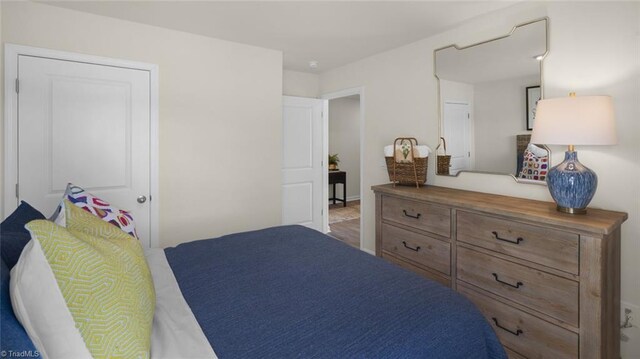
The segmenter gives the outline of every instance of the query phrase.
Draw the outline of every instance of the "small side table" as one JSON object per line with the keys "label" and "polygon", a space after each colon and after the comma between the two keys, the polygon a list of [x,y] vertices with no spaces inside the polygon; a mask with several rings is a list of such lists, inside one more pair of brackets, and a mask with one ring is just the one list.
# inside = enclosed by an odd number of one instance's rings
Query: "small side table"
{"label": "small side table", "polygon": [[[328,183],[333,186],[333,196],[328,200],[333,202],[334,205],[338,201],[343,202],[343,206],[345,207],[347,206],[346,195],[346,171],[329,171],[329,179]],[[343,184],[343,194],[342,198],[336,198],[336,184]]]}

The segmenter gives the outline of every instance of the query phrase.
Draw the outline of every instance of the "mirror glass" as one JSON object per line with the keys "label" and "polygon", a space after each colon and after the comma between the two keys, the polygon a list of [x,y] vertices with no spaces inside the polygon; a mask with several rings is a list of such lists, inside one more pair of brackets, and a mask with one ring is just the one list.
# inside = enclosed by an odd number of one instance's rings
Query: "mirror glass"
{"label": "mirror glass", "polygon": [[542,71],[544,59],[548,52],[547,29],[547,18],[515,26],[508,35],[463,47],[452,45],[434,51],[434,73],[438,81],[440,128],[440,145],[437,151],[438,159],[437,174],[454,176],[463,171],[508,174],[523,182],[540,182],[544,185],[550,157],[549,149],[543,145],[530,144],[529,140],[535,119],[535,106],[543,96]]}

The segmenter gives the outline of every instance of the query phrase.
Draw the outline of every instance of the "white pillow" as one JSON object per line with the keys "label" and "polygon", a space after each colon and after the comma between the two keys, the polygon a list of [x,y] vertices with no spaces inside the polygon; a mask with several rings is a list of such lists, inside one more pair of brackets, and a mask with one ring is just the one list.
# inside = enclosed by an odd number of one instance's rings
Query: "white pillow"
{"label": "white pillow", "polygon": [[11,271],[10,288],[11,301],[17,318],[22,324],[35,346],[43,358],[91,358],[91,354],[77,328],[63,296],[58,286],[52,270],[38,241],[32,239],[25,247],[18,262]]}

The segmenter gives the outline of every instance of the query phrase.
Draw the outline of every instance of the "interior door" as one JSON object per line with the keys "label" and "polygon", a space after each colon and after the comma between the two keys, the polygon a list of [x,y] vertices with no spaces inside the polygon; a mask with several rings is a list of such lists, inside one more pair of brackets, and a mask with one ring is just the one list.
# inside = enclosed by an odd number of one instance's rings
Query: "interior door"
{"label": "interior door", "polygon": [[470,126],[469,105],[465,103],[457,103],[445,102],[443,111],[444,137],[447,143],[447,151],[451,158],[450,174],[454,175],[463,170],[471,170],[470,158],[471,156],[470,143]]}
{"label": "interior door", "polygon": [[122,209],[131,211],[135,221],[137,232],[142,242],[148,245],[150,225],[149,191],[150,182],[150,75],[148,71],[53,59],[20,55],[18,59],[18,76],[19,82],[18,105],[18,198],[27,201],[46,215],[51,214],[58,204],[67,184],[71,182]]}
{"label": "interior door", "polygon": [[323,227],[323,189],[325,185],[322,168],[323,162],[322,112],[325,100],[284,96],[283,102],[283,156],[282,179],[283,224],[300,224],[321,231]]}

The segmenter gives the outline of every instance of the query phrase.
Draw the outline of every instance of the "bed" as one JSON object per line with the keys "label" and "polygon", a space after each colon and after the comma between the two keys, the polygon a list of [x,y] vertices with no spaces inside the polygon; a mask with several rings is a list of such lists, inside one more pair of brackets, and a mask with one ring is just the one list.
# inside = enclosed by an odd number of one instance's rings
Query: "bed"
{"label": "bed", "polygon": [[[155,257],[165,261],[173,274],[159,274],[150,260],[155,282],[160,277],[168,281],[175,277],[180,292],[216,355],[223,358],[507,358],[491,327],[476,308],[468,300],[446,287],[351,247],[316,231],[300,226],[283,226],[181,244],[176,247],[155,251]],[[7,305],[8,295],[8,273],[3,260],[2,271],[2,350],[22,351],[35,349]],[[157,357],[152,346],[152,358]]]}

